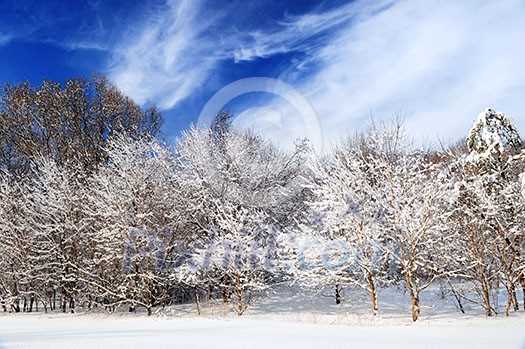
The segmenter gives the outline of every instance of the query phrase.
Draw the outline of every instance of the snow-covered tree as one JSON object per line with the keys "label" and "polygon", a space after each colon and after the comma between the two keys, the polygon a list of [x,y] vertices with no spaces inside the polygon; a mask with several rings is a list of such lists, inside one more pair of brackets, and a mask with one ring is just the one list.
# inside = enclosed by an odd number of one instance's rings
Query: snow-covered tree
{"label": "snow-covered tree", "polygon": [[498,264],[499,277],[504,284],[508,295],[506,313],[508,317],[512,304],[515,310],[519,308],[515,288],[519,281],[523,276],[523,213],[523,202],[520,198],[520,184],[519,174],[523,172],[523,155],[518,153],[522,144],[519,132],[510,119],[500,112],[487,108],[478,118],[471,130],[467,139],[470,152],[469,157],[480,177],[483,187],[483,207],[489,226],[489,231],[493,236],[492,254],[496,257]]}
{"label": "snow-covered tree", "polygon": [[[382,150],[373,128],[367,133],[349,139],[338,147],[327,157],[319,159],[315,154],[311,162],[311,175],[306,186],[313,192],[313,198],[309,201],[310,217],[301,227],[302,241],[297,247],[303,251],[296,252],[303,265],[297,265],[296,275],[301,282],[323,288],[329,285],[335,288],[336,304],[340,303],[340,290],[346,285],[356,286],[368,292],[371,300],[372,315],[376,315],[378,310],[377,288],[379,284],[386,285],[387,279],[389,254],[387,249],[384,225],[384,211],[379,201],[383,198],[382,169],[378,156]],[[312,245],[308,240],[317,242]]]}
{"label": "snow-covered tree", "polygon": [[412,149],[404,133],[402,125],[397,124],[382,132],[384,154],[376,157],[381,174],[380,181],[384,191],[379,201],[384,213],[388,239],[394,246],[393,255],[398,265],[407,290],[411,298],[412,320],[416,321],[420,314],[420,292],[430,286],[440,273],[438,257],[441,249],[442,240],[440,215],[443,213],[442,208],[443,192],[439,189],[438,170],[428,157],[426,152]]}
{"label": "snow-covered tree", "polygon": [[517,152],[522,143],[517,129],[503,113],[487,108],[478,118],[469,133],[467,140],[469,154],[453,157],[448,176],[451,196],[450,219],[447,224],[454,239],[452,244],[458,268],[462,277],[473,282],[475,292],[488,317],[498,311],[494,304],[499,290],[499,284],[504,283],[508,296],[506,311],[508,317],[512,304],[517,310],[518,302],[515,289],[523,274],[523,204],[520,195],[520,187],[519,174],[523,167],[521,157]]}
{"label": "snow-covered tree", "polygon": [[[81,169],[72,163],[67,166],[57,164],[54,160],[39,158],[33,165],[35,174],[30,184],[31,188],[25,196],[25,204],[29,213],[25,219],[34,236],[31,242],[31,247],[35,252],[32,256],[33,274],[45,287],[60,295],[60,309],[65,312],[67,307],[74,313],[78,303],[78,298],[82,298],[85,285],[81,279],[81,271],[89,268],[90,258],[91,223],[90,218],[86,217],[83,210],[87,204],[85,192],[86,186],[85,178]],[[52,307],[56,307],[54,297]]]}
{"label": "snow-covered tree", "polygon": [[154,305],[161,304],[167,298],[167,271],[165,267],[167,250],[176,237],[178,208],[177,203],[175,163],[170,149],[149,138],[133,139],[122,135],[109,142],[108,150],[109,162],[93,178],[89,214],[92,219],[102,223],[96,231],[96,254],[93,261],[98,281],[95,285],[99,292],[99,297],[112,304],[129,303],[132,311],[136,305],[144,306],[150,316]]}
{"label": "snow-covered tree", "polygon": [[491,108],[487,108],[479,114],[476,121],[470,130],[466,141],[468,150],[470,154],[469,158],[479,169],[481,173],[487,173],[496,174],[504,176],[505,163],[509,156],[521,148],[521,139],[517,129],[510,119],[501,112],[497,112]]}
{"label": "snow-covered tree", "polygon": [[390,124],[374,124],[363,134],[338,147],[329,158],[313,161],[313,175],[308,186],[315,193],[310,205],[311,218],[301,227],[315,243],[309,246],[306,253],[304,248],[298,252],[301,260],[308,257],[297,276],[302,279],[315,280],[317,284],[332,283],[336,288],[336,299],[341,284],[355,285],[367,291],[370,296],[373,315],[378,312],[377,287],[403,279],[412,302],[412,317],[415,322],[420,314],[420,292],[427,288],[441,272],[438,257],[443,246],[440,223],[443,195],[439,183],[437,166],[432,163],[426,153],[412,149],[406,137],[401,122]]}
{"label": "snow-covered tree", "polygon": [[[514,173],[507,175],[507,182],[497,197],[488,199],[485,203],[488,207],[487,211],[493,215],[491,216],[492,226],[496,235],[496,240],[493,248],[495,256],[498,258],[500,265],[499,273],[507,292],[507,297],[506,316],[510,315],[511,306],[515,311],[519,310],[519,303],[516,288],[521,285],[522,290],[525,291],[525,203],[521,194],[521,184],[515,170]],[[519,167],[523,170],[523,164],[514,164]],[[525,292],[523,294],[524,308],[525,310]]]}
{"label": "snow-covered tree", "polygon": [[[0,304],[5,311],[33,311],[33,305],[37,305],[40,290],[33,275],[32,270],[31,258],[34,252],[30,247],[33,235],[33,231],[26,225],[26,217],[29,213],[24,204],[24,197],[27,193],[27,186],[23,183],[18,183],[13,176],[6,172],[0,171],[0,296]],[[26,303],[29,296],[29,304]]]}
{"label": "snow-covered tree", "polygon": [[222,127],[214,129],[203,129],[193,128],[184,134],[177,147],[180,158],[181,169],[179,175],[184,183],[182,195],[188,199],[187,222],[190,232],[191,268],[181,268],[182,280],[190,280],[193,286],[207,289],[218,287],[227,302],[232,294],[237,300],[236,310],[238,315],[244,314],[250,293],[267,287],[271,275],[272,242],[274,231],[280,231],[301,214],[299,209],[302,200],[297,200],[303,191],[297,184],[301,171],[301,149],[292,155],[285,154],[252,132]]}

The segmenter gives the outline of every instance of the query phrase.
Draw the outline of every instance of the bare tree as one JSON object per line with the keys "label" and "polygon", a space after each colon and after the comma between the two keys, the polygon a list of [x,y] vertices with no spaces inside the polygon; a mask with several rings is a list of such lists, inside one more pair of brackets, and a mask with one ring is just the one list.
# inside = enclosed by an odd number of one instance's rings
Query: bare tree
{"label": "bare tree", "polygon": [[59,165],[72,160],[83,165],[84,169],[91,171],[99,164],[105,161],[106,157],[104,150],[107,139],[114,134],[124,133],[132,137],[146,135],[157,136],[163,120],[154,107],[144,111],[102,76],[95,76],[92,82],[82,79],[68,79],[64,86],[46,79],[38,89],[26,82],[16,85],[5,85],[0,100],[0,165],[18,173],[27,172],[29,162],[40,156],[53,158]]}

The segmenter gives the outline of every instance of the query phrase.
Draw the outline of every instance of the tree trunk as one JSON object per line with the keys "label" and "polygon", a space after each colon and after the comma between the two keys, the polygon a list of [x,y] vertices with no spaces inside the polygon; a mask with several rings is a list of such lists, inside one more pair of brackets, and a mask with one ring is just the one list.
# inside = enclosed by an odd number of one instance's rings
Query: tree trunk
{"label": "tree trunk", "polygon": [[414,296],[412,299],[412,319],[414,322],[418,320],[420,313],[419,298],[418,296]]}
{"label": "tree trunk", "polygon": [[223,304],[224,302],[226,304],[230,302],[230,290],[228,286],[221,286],[221,291],[223,300]]}
{"label": "tree trunk", "polygon": [[378,312],[378,304],[377,293],[372,274],[368,271],[367,280],[368,278],[369,287],[369,291],[371,295],[372,306],[373,310],[373,316],[376,316]]}
{"label": "tree trunk", "polygon": [[61,308],[61,310],[64,314],[66,311],[67,302],[65,294],[62,295]]}
{"label": "tree trunk", "polygon": [[153,297],[149,286],[149,283],[146,283],[146,300],[145,298],[146,303],[147,315],[150,316],[152,315]]}
{"label": "tree trunk", "polygon": [[482,283],[482,289],[483,297],[485,305],[486,311],[486,315],[490,317],[493,316],[492,311],[490,299],[490,295],[488,286],[485,280],[483,278]]}
{"label": "tree trunk", "polygon": [[507,290],[508,296],[506,308],[506,316],[509,317],[510,315],[510,311],[512,304],[513,300],[512,291],[510,287],[511,286],[507,286]]}
{"label": "tree trunk", "polygon": [[76,304],[75,301],[75,296],[73,293],[70,297],[69,306],[71,313],[75,313]]}
{"label": "tree trunk", "polygon": [[30,302],[28,312],[32,312],[35,299],[34,296],[33,292],[30,296]]}
{"label": "tree trunk", "polygon": [[20,302],[19,295],[16,283],[15,281],[13,284],[13,290],[14,290],[13,294],[16,298],[14,299],[16,299],[13,305],[12,306],[16,314],[20,312]]}
{"label": "tree trunk", "polygon": [[412,315],[412,319],[414,322],[417,321],[420,313],[419,300],[419,295],[414,289],[410,276],[408,272],[405,272],[405,279],[407,284],[407,288],[409,292],[411,299],[412,307],[411,305]]}
{"label": "tree trunk", "polygon": [[514,311],[518,311],[519,309],[519,303],[517,295],[517,293],[515,285],[513,285],[512,294],[513,303],[514,307]]}
{"label": "tree trunk", "polygon": [[341,300],[340,289],[339,284],[336,284],[335,287],[335,300],[337,305],[341,304]]}
{"label": "tree trunk", "polygon": [[214,286],[210,284],[208,287],[208,300],[213,300],[214,298]]}
{"label": "tree trunk", "polygon": [[492,312],[491,304],[490,299],[490,292],[488,282],[485,277],[485,275],[483,271],[483,267],[479,264],[477,268],[478,270],[478,274],[480,283],[481,283],[483,299],[484,303],[485,303],[486,315],[490,317],[493,315]]}
{"label": "tree trunk", "polygon": [[240,316],[245,312],[246,308],[244,303],[243,290],[241,283],[240,273],[236,273],[236,283],[237,303],[237,315]]}
{"label": "tree trunk", "polygon": [[201,314],[201,309],[199,300],[198,295],[197,288],[195,285],[194,290],[194,298],[197,309],[197,312],[200,317]]}

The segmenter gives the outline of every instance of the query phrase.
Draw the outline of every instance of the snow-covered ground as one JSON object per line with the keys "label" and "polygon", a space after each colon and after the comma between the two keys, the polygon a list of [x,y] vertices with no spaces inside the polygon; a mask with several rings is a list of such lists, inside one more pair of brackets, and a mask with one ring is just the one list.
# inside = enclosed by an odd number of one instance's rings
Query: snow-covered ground
{"label": "snow-covered ground", "polygon": [[289,292],[285,296],[279,293],[262,298],[243,317],[236,317],[230,308],[217,301],[202,304],[202,316],[196,316],[195,305],[189,304],[171,308],[148,318],[143,313],[137,314],[122,313],[110,315],[100,313],[80,314],[0,314],[0,348],[267,348],[460,348],[516,348],[525,349],[525,312],[521,310],[508,318],[500,315],[495,318],[485,318],[475,305],[467,305],[467,314],[460,314],[449,298],[439,298],[437,290],[428,292],[423,300],[422,318],[416,324],[410,321],[408,297],[395,288],[380,291],[380,304],[382,311],[374,320],[367,312],[366,298],[346,299],[342,305],[335,305],[332,298]]}
{"label": "snow-covered ground", "polygon": [[20,316],[0,316],[0,347],[5,348],[405,348],[525,348],[525,317],[506,319],[446,322],[434,321],[406,325],[380,324],[369,324],[357,326],[288,322],[277,319],[273,320],[258,320],[250,318],[222,319],[182,318],[166,320],[157,318],[105,318],[89,316],[45,316],[22,315]]}

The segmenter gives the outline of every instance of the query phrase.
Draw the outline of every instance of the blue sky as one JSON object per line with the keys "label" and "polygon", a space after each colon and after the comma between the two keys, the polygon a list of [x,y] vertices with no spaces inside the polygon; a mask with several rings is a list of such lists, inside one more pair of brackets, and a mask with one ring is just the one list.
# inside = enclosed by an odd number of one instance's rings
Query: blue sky
{"label": "blue sky", "polygon": [[[381,120],[401,114],[409,131],[419,142],[452,141],[465,136],[478,113],[488,106],[507,113],[525,135],[525,2],[520,0],[483,1],[453,0],[429,1],[408,0],[350,1],[130,1],[4,1],[0,2],[0,81],[14,83],[25,79],[38,86],[44,78],[61,81],[68,77],[88,76],[93,72],[103,73],[122,90],[141,105],[157,104],[166,118],[164,132],[168,138],[174,137],[196,120],[207,101],[224,86],[242,78],[267,77],[281,80],[291,85],[310,102],[316,111],[323,129],[325,146],[367,124],[371,114]],[[251,93],[232,100],[227,106],[237,117],[238,125],[252,127],[288,147],[295,138],[309,135],[301,123],[301,114],[286,100],[267,93]]]}

